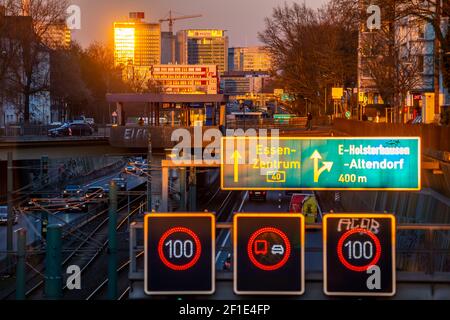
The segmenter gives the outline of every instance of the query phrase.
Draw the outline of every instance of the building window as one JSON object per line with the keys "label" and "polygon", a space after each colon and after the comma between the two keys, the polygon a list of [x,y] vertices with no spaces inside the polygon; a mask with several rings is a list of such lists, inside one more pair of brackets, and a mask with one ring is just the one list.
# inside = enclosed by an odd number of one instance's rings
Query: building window
{"label": "building window", "polygon": [[417,66],[418,72],[423,73],[424,71],[424,56],[422,55],[420,55],[416,58],[418,59],[417,62]]}
{"label": "building window", "polygon": [[420,24],[419,22],[418,29],[418,36],[420,39],[424,39],[425,37],[425,25],[422,21]]}

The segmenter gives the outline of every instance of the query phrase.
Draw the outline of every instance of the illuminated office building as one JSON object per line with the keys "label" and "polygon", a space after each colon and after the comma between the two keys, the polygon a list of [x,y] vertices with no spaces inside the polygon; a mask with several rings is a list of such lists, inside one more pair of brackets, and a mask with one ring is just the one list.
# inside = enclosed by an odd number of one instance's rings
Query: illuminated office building
{"label": "illuminated office building", "polygon": [[71,43],[71,30],[67,26],[66,21],[60,21],[60,22],[53,24],[49,26],[47,32],[43,33],[44,41],[51,49],[66,48],[70,47]]}
{"label": "illuminated office building", "polygon": [[269,71],[271,67],[271,61],[270,57],[268,53],[264,48],[265,47],[256,46],[254,47],[243,47],[229,48],[228,53],[228,71]]}
{"label": "illuminated office building", "polygon": [[130,13],[130,20],[126,22],[114,22],[114,36],[115,64],[116,66],[120,65],[149,66],[155,64],[159,64],[161,60],[161,29],[159,24],[143,22],[142,20],[144,17],[143,13]]}
{"label": "illuminated office building", "polygon": [[[148,67],[136,67],[126,68],[133,70],[128,70],[126,77],[129,81],[134,76],[142,80],[143,83],[150,83],[159,89],[162,93],[171,94],[218,94],[219,83],[217,65],[189,65],[167,64],[161,64]],[[144,88],[145,91],[150,88]]]}
{"label": "illuminated office building", "polygon": [[228,71],[228,38],[225,34],[225,30],[207,29],[203,29],[201,30],[182,30],[177,33],[177,61],[181,64],[213,64],[218,66],[219,74]]}

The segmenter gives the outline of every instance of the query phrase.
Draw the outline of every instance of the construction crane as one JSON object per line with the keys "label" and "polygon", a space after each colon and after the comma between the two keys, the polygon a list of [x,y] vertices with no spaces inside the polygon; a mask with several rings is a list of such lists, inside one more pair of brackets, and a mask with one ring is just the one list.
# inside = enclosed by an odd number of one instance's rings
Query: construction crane
{"label": "construction crane", "polygon": [[173,26],[175,21],[180,20],[190,19],[202,17],[202,15],[201,14],[193,15],[187,15],[183,16],[175,17],[172,16],[172,12],[170,9],[169,13],[168,18],[160,19],[159,22],[160,24],[164,22],[168,22],[169,26],[169,31],[171,35],[171,58],[172,64],[175,64],[175,38],[173,32]]}

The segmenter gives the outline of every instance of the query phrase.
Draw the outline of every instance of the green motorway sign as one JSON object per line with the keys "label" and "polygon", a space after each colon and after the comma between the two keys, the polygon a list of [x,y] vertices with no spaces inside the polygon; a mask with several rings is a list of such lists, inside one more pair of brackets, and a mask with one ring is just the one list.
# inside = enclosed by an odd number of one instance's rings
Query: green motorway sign
{"label": "green motorway sign", "polygon": [[420,138],[380,137],[375,138],[361,137],[344,138],[326,137],[309,138],[289,137],[223,137],[221,148],[221,186],[223,190],[405,190],[421,190],[420,169],[421,154],[420,147]]}

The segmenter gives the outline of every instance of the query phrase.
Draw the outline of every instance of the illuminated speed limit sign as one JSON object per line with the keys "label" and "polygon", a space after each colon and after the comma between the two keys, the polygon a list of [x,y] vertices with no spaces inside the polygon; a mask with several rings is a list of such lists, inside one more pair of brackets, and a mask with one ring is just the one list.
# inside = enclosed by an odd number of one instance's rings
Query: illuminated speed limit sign
{"label": "illuminated speed limit sign", "polygon": [[304,290],[304,217],[300,214],[289,214],[236,214],[234,218],[234,290],[236,294],[283,294],[302,295]]}
{"label": "illuminated speed limit sign", "polygon": [[169,213],[159,214],[152,213],[145,216],[144,224],[145,280],[145,294],[210,294],[214,293],[215,281],[215,219],[214,215],[206,213],[173,214]]}
{"label": "illuminated speed limit sign", "polygon": [[395,243],[396,231],[395,216],[388,214],[326,214],[323,221],[324,292],[328,295],[367,296],[391,296],[395,294]]}

